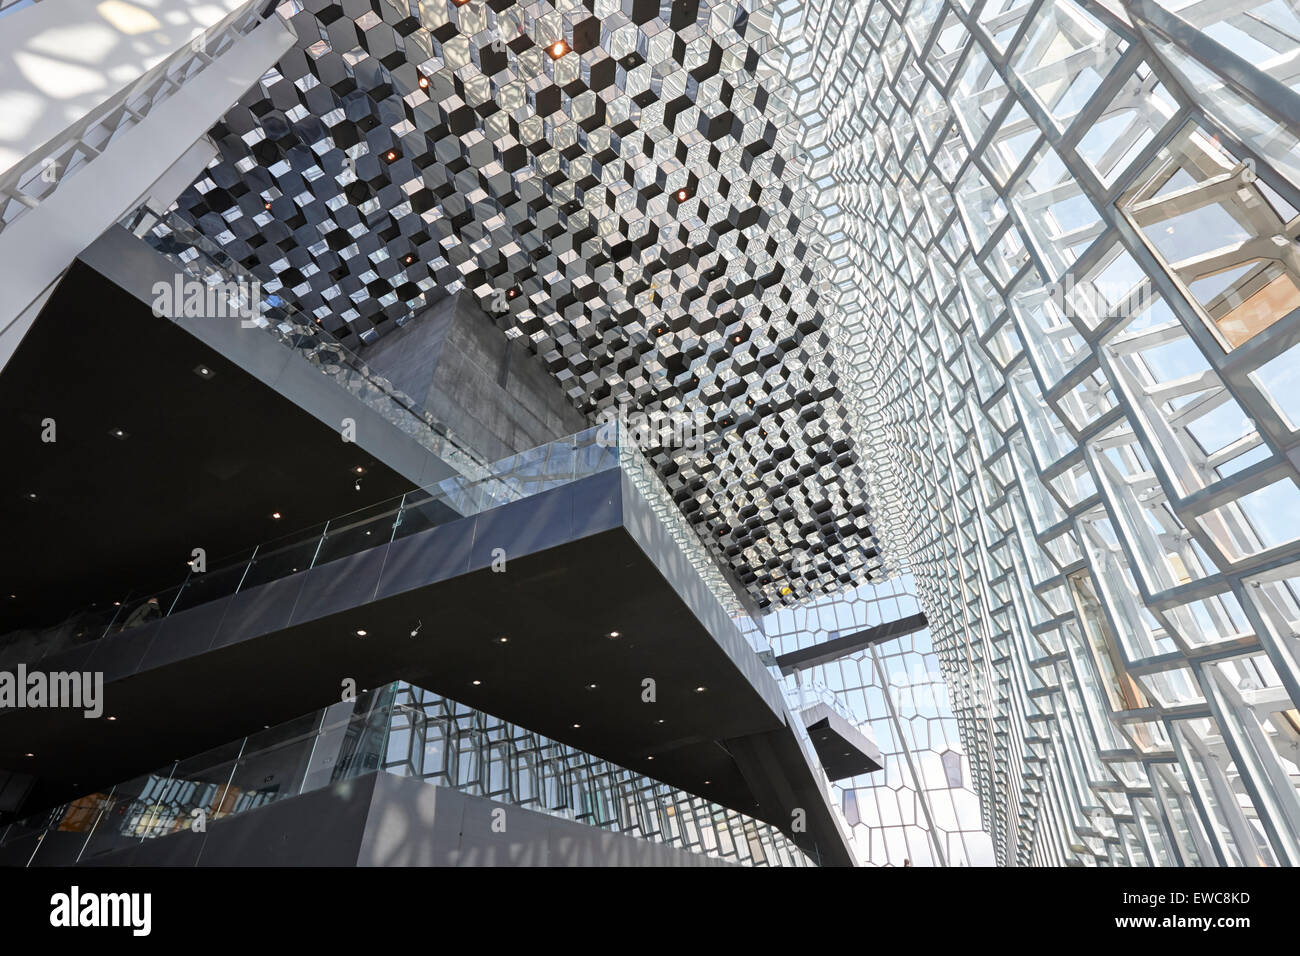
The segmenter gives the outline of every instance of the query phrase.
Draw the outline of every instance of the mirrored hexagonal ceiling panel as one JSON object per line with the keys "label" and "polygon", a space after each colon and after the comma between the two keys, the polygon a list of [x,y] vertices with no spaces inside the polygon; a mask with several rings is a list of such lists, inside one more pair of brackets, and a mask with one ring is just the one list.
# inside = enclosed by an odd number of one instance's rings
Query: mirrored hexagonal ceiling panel
{"label": "mirrored hexagonal ceiling panel", "polygon": [[350,345],[361,347],[418,316],[430,296],[467,289],[509,337],[525,339],[581,412],[591,416],[621,401],[637,412],[680,414],[704,423],[708,447],[651,447],[649,457],[685,514],[761,607],[862,580],[879,568],[854,422],[860,402],[840,378],[818,248],[819,220],[810,203],[788,109],[789,85],[771,65],[773,22],[756,4],[699,0],[293,0],[277,8],[298,33],[298,45],[236,104],[212,133],[221,155],[180,198],[178,210],[263,281],[263,288],[288,300]]}

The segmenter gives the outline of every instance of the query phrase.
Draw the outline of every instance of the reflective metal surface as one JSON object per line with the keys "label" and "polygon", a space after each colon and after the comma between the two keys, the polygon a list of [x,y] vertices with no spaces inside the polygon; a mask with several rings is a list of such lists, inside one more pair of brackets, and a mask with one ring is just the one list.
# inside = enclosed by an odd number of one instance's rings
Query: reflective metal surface
{"label": "reflective metal surface", "polygon": [[760,604],[785,603],[877,573],[880,565],[866,506],[861,440],[852,429],[860,401],[847,391],[826,326],[829,291],[814,250],[817,228],[773,42],[773,23],[766,9],[736,2],[624,0],[502,2],[385,0],[375,5],[292,0],[277,7],[299,34],[299,45],[238,102],[212,132],[222,156],[180,198],[176,210],[278,295],[352,348],[418,316],[433,290],[469,290],[509,337],[526,339],[581,412],[592,414],[625,401],[639,411],[705,417],[708,449],[658,448],[649,457],[677,503],[719,559]]}

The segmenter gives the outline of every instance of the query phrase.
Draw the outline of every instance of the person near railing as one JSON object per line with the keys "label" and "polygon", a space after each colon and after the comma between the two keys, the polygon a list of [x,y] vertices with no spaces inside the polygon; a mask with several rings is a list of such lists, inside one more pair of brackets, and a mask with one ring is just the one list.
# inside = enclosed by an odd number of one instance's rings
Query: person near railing
{"label": "person near railing", "polygon": [[134,609],[124,622],[122,626],[122,630],[130,629],[144,624],[161,616],[161,612],[158,598],[154,596],[149,598]]}

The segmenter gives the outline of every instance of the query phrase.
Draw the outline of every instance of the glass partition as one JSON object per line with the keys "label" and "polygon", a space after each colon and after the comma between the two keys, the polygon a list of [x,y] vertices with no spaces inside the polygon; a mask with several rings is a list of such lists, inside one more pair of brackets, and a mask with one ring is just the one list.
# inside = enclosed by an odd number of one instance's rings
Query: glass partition
{"label": "glass partition", "polygon": [[450,522],[508,504],[620,466],[619,450],[614,442],[603,443],[598,427],[516,454],[490,465],[477,480],[458,475],[225,557],[210,558],[204,571],[191,570],[182,581],[157,590],[135,589],[109,606],[85,609],[55,627],[0,636],[0,664],[11,660],[32,663],[46,655],[144,625],[161,618]]}
{"label": "glass partition", "polygon": [[[30,846],[29,862],[38,862],[42,839],[55,831],[87,834],[68,862],[86,862],[149,840],[194,829],[285,799],[377,771],[405,776],[591,826],[744,865],[812,866],[812,861],[776,828],[411,684],[397,681],[128,781],[102,793],[94,793],[0,829],[0,846]],[[675,826],[677,820],[691,820],[687,828]]]}

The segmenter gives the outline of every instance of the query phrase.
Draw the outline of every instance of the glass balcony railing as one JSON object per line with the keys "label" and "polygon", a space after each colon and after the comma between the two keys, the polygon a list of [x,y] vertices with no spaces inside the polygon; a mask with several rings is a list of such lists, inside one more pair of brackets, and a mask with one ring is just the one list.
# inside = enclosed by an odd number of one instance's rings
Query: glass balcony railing
{"label": "glass balcony railing", "polygon": [[621,430],[619,434],[619,465],[697,574],[718,601],[754,651],[761,656],[770,674],[779,681],[781,671],[775,666],[771,645],[764,632],[759,618],[744,605],[716,558],[684,515],[658,475],[632,440]]}
{"label": "glass balcony railing", "polygon": [[860,732],[875,744],[875,736],[869,722],[854,712],[838,694],[821,682],[804,683],[799,685],[794,685],[787,681],[783,681],[782,685],[787,704],[792,712],[796,714],[819,704],[825,705],[856,728]]}
{"label": "glass balcony railing", "polygon": [[0,637],[0,663],[19,660],[30,664],[49,654],[128,630],[157,619],[466,517],[471,516],[620,466],[619,448],[603,442],[599,427],[593,427],[570,437],[513,455],[485,468],[480,479],[457,476],[210,562],[203,571],[190,570],[180,581],[158,589],[135,589],[108,605],[84,609],[57,626],[38,631],[21,631]]}
{"label": "glass balcony railing", "polygon": [[779,681],[780,675],[771,660],[770,646],[757,619],[744,607],[711,553],[679,509],[655,472],[626,433],[610,425],[596,425],[572,436],[519,453],[480,469],[480,477],[457,476],[209,562],[203,571],[190,570],[182,580],[157,588],[136,588],[112,602],[81,609],[57,625],[39,630],[27,629],[0,636],[0,664],[20,661],[30,664],[47,655],[84,644],[223,597],[463,518],[608,470],[622,469],[691,565],[758,655],[767,652],[768,670]]}
{"label": "glass balcony railing", "polygon": [[459,475],[208,563],[203,571],[191,569],[182,580],[160,588],[134,589],[112,603],[83,609],[56,626],[40,630],[27,629],[0,636],[0,666],[21,663],[33,665],[48,656],[142,626],[162,618],[463,518],[615,468],[627,475],[691,565],[780,685],[782,679],[761,626],[742,604],[711,553],[673,501],[665,487],[627,433],[610,425],[595,426],[577,434],[515,455],[485,467],[477,480]]}
{"label": "glass balcony railing", "polygon": [[[248,303],[244,291],[254,282],[252,275],[213,240],[172,212],[160,214],[142,205],[123,220],[122,225],[143,237],[150,246],[176,264],[186,275],[210,285],[219,284],[244,298],[237,304],[260,309],[257,326],[309,361],[473,481],[488,475],[492,467],[435,417],[373,370],[357,355],[279,295],[264,295],[258,303]],[[710,551],[692,528],[653,469],[618,422],[619,463],[701,577],[748,636],[761,633],[761,626],[743,605]],[[769,649],[765,639],[761,639],[762,649]]]}
{"label": "glass balcony railing", "polygon": [[152,248],[172,262],[181,274],[210,286],[219,287],[230,303],[255,314],[247,322],[305,359],[334,382],[471,481],[487,476],[491,465],[456,433],[382,375],[371,369],[356,353],[346,347],[312,319],[280,296],[269,292],[249,301],[255,278],[236,260],[223,251],[217,243],[172,212],[160,214],[142,205],[127,215],[120,224],[144,239]]}
{"label": "glass balcony railing", "polygon": [[[330,335],[319,324],[274,293],[253,304],[241,299],[240,304],[258,308],[257,326],[303,357],[472,481],[487,476],[492,468],[451,430]],[[779,680],[779,673],[770,662],[771,648],[758,617],[744,605],[715,556],[690,525],[652,467],[629,438],[622,422],[618,423],[618,462],[693,567],[722,605],[756,653],[762,654],[771,674]],[[187,275],[210,285],[219,284],[240,296],[254,278],[217,243],[172,212],[160,214],[142,205],[122,220],[122,225],[140,236]]]}
{"label": "glass balcony railing", "polygon": [[46,858],[59,863],[88,862],[148,840],[192,829],[200,818],[204,825],[372,772],[392,773],[681,850],[749,866],[809,866],[813,864],[782,832],[767,824],[405,682],[396,682],[201,754],[98,793],[90,794],[0,829],[0,845],[7,855],[40,865],[45,842],[64,844]]}

